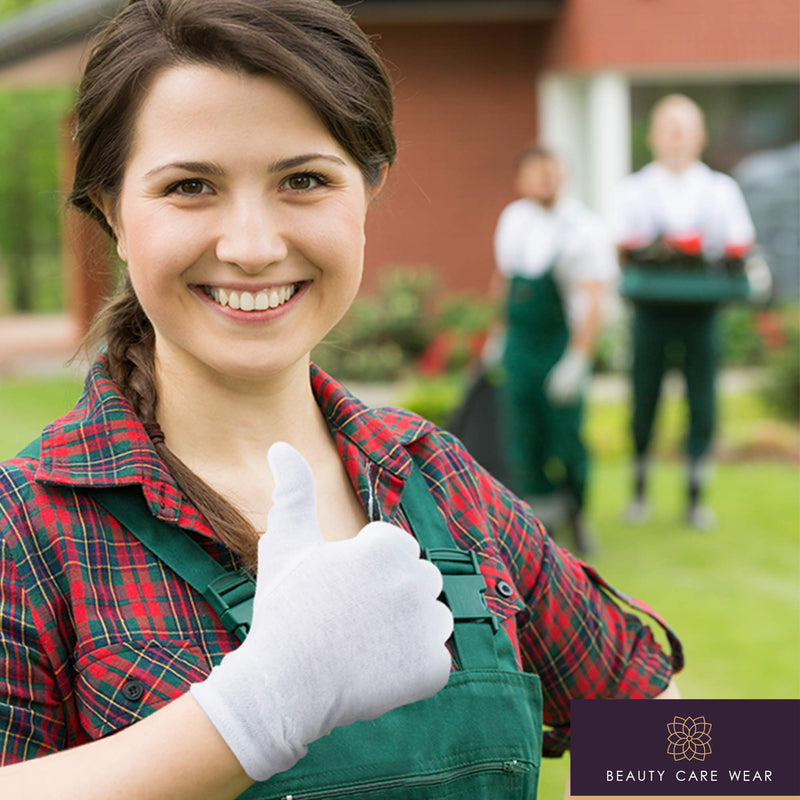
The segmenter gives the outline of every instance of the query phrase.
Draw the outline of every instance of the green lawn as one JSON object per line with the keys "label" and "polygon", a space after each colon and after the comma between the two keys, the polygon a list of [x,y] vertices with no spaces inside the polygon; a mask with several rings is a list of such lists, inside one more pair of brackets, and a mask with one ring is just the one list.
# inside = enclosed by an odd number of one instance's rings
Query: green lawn
{"label": "green lawn", "polygon": [[[795,462],[762,460],[726,461],[717,464],[708,500],[718,514],[718,524],[712,533],[698,533],[683,525],[684,473],[679,455],[685,407],[679,402],[666,403],[656,439],[659,457],[652,468],[652,518],[640,528],[624,524],[621,513],[628,499],[631,482],[625,434],[628,411],[622,403],[594,404],[587,415],[588,437],[596,455],[590,492],[591,517],[600,541],[600,551],[590,560],[612,584],[644,600],[667,620],[683,641],[687,665],[676,679],[684,698],[800,698],[800,470]],[[781,439],[796,442],[797,428],[769,419],[757,393],[749,392],[721,398],[719,442],[722,449],[735,450],[759,437],[766,427],[779,430]],[[561,798],[570,760],[566,758],[544,761],[540,791],[541,799]]]}
{"label": "green lawn", "polygon": [[[653,516],[646,525],[633,528],[619,521],[630,480],[628,465],[620,460],[606,460],[596,466],[591,493],[592,515],[602,547],[591,561],[612,584],[642,599],[668,620],[683,642],[687,664],[677,681],[683,696],[695,698],[800,698],[800,473],[795,465],[763,462],[719,464],[709,500],[719,515],[718,525],[712,533],[696,533],[681,524],[683,477],[678,460],[657,463],[653,476]],[[541,794],[543,800],[560,797],[569,759],[544,763]]]}
{"label": "green lawn", "polygon": [[[653,518],[645,525],[632,529],[621,522],[621,511],[628,497],[630,478],[626,454],[625,424],[627,412],[622,402],[592,406],[587,432],[597,455],[590,495],[591,516],[602,547],[593,562],[611,583],[645,600],[668,620],[684,642],[687,665],[678,680],[683,696],[698,698],[800,698],[800,470],[795,462],[760,460],[719,462],[709,498],[720,519],[713,533],[700,534],[686,528],[681,521],[684,477],[679,452],[682,406],[668,402],[660,429],[652,488]],[[12,455],[37,433],[44,423],[70,407],[81,387],[75,379],[26,379],[0,383],[0,458]],[[765,411],[754,392],[722,399],[720,442],[730,445],[744,441],[764,423]],[[545,762],[540,795],[544,800],[561,797],[569,759],[565,759]],[[795,430],[789,426],[782,428],[788,437]]]}
{"label": "green lawn", "polygon": [[65,375],[55,378],[0,378],[0,460],[12,456],[31,440],[37,436],[45,424],[68,411],[80,394],[83,380]]}

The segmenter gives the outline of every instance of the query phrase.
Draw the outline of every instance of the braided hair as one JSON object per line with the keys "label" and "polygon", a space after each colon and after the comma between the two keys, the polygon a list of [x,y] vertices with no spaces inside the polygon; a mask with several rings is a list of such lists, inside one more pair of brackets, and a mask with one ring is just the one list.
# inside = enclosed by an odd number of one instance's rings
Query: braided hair
{"label": "braided hair", "polygon": [[[74,207],[93,218],[115,239],[112,223],[94,201],[101,195],[114,207],[121,188],[137,112],[154,78],[170,67],[196,64],[275,78],[307,99],[331,134],[357,164],[367,185],[376,185],[397,152],[392,123],[393,99],[389,76],[366,36],[333,0],[170,0],[133,0],[100,32],[87,61],[76,105],[77,164],[70,201]],[[142,421],[157,452],[188,499],[199,509],[217,536],[250,568],[256,564],[257,532],[241,512],[198,477],[171,450],[157,422],[158,388],[155,366],[155,333],[127,277],[119,293],[98,313],[86,345],[103,344],[111,378]]]}

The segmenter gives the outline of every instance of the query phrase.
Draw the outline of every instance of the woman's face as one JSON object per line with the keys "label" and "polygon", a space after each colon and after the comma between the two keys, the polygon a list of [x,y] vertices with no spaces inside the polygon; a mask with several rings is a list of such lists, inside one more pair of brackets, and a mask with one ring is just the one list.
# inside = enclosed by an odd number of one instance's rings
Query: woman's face
{"label": "woman's face", "polygon": [[161,367],[189,370],[216,379],[267,380],[288,369],[305,366],[309,352],[342,317],[356,294],[362,276],[365,216],[370,196],[356,163],[333,138],[304,99],[274,79],[244,75],[204,66],[188,65],[168,69],[156,78],[135,120],[131,150],[118,199],[101,201],[116,231],[120,256],[127,263],[133,287],[156,332],[156,359]]}

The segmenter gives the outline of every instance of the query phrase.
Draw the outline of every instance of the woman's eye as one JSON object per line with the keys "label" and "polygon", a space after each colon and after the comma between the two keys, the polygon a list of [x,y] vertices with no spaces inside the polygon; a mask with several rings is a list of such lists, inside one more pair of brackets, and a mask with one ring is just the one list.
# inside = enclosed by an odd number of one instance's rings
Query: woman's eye
{"label": "woman's eye", "polygon": [[285,180],[283,186],[289,190],[301,192],[316,188],[325,184],[325,180],[321,176],[311,173],[300,173],[291,176]]}
{"label": "woman's eye", "polygon": [[203,181],[195,179],[187,179],[176,184],[172,187],[172,191],[182,195],[199,195],[204,193],[209,189]]}

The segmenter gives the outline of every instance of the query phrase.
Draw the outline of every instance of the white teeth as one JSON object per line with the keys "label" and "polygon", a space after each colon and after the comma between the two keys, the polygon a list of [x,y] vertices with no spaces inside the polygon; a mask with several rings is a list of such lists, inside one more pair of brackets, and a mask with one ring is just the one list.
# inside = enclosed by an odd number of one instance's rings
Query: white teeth
{"label": "white teeth", "polygon": [[255,303],[253,295],[249,292],[245,291],[240,294],[240,309],[244,311],[252,311],[255,307]]}
{"label": "white teeth", "polygon": [[235,310],[252,311],[261,311],[282,305],[290,300],[295,294],[297,290],[297,284],[291,284],[275,288],[262,290],[255,293],[247,291],[226,290],[221,288],[206,287],[206,294],[217,303],[222,306],[227,306]]}

